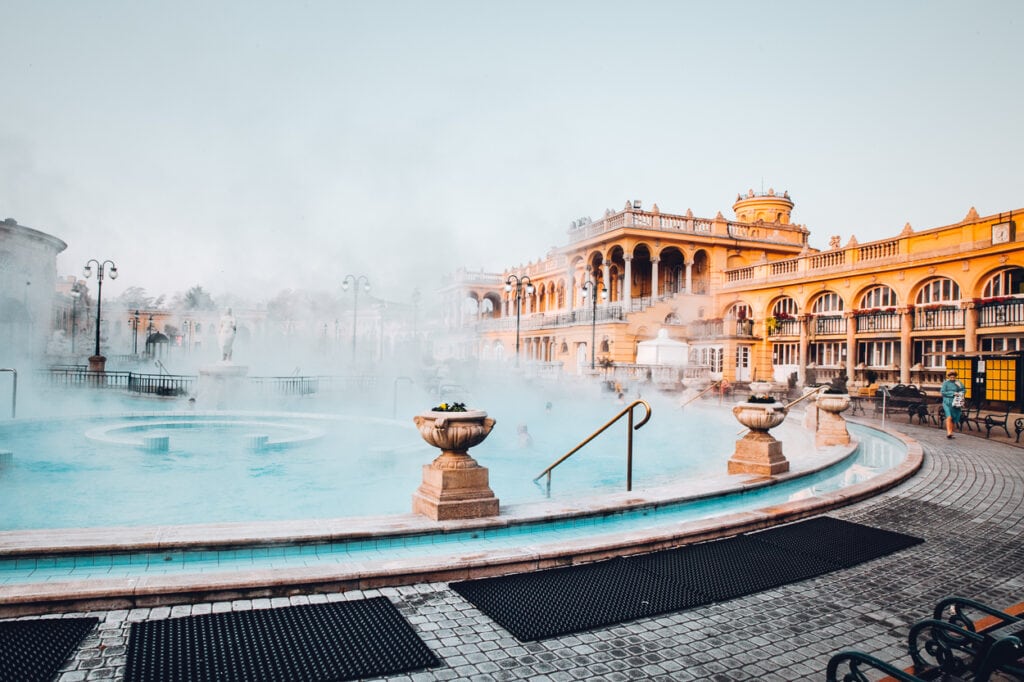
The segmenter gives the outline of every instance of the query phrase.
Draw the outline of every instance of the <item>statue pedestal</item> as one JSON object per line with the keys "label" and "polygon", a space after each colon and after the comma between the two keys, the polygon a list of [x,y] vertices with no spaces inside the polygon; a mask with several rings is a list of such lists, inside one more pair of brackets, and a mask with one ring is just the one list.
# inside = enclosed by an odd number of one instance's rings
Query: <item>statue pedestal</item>
{"label": "statue pedestal", "polygon": [[101,355],[89,356],[88,372],[105,372],[105,367],[106,357]]}
{"label": "statue pedestal", "polygon": [[413,494],[412,511],[436,520],[468,519],[499,515],[499,501],[489,486],[489,472],[468,455],[468,449],[482,442],[493,428],[495,421],[479,410],[463,412],[426,412],[413,418],[424,440],[443,451],[432,463],[424,466],[421,486]]}
{"label": "statue pedestal", "polygon": [[817,414],[817,422],[815,434],[815,447],[825,447],[835,445],[846,445],[851,441],[846,422],[841,413],[850,406],[850,397],[846,394],[820,394],[816,400]]}
{"label": "statue pedestal", "polygon": [[493,516],[499,514],[499,501],[489,486],[489,470],[479,465],[468,455],[451,455],[445,452],[431,464],[423,466],[422,485],[413,493],[412,510],[434,520],[466,519]]}
{"label": "statue pedestal", "polygon": [[237,398],[241,395],[245,378],[248,372],[248,366],[234,365],[228,361],[199,368],[199,377],[196,394],[196,406],[205,409],[227,409],[231,405],[237,403]]}
{"label": "statue pedestal", "polygon": [[786,472],[791,466],[782,453],[782,444],[768,433],[769,429],[779,425],[785,419],[788,409],[777,403],[762,404],[750,403],[742,403],[733,407],[734,417],[750,430],[743,438],[737,441],[734,453],[728,462],[728,474],[744,473],[770,476]]}

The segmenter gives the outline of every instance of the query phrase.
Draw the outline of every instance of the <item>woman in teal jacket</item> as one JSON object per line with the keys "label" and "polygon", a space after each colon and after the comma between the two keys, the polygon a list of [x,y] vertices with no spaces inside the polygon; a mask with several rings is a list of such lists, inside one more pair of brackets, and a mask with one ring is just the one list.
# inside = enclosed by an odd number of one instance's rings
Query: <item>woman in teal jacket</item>
{"label": "woman in teal jacket", "polygon": [[948,439],[952,439],[954,423],[958,425],[961,419],[961,408],[953,405],[954,396],[964,393],[965,389],[964,385],[958,381],[956,371],[950,370],[947,374],[947,378],[941,386],[940,391],[942,398],[942,404],[945,417],[945,425]]}

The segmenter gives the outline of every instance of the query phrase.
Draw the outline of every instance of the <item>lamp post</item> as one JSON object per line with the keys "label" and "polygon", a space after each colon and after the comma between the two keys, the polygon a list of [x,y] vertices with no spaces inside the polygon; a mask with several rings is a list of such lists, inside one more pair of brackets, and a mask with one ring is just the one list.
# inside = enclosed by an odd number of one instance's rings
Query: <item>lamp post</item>
{"label": "lamp post", "polygon": [[514,287],[515,292],[516,312],[516,328],[515,361],[516,367],[519,367],[520,344],[520,320],[522,297],[522,293],[524,286],[528,295],[533,295],[534,289],[529,276],[518,276],[513,274],[506,279],[505,292],[512,292]]}
{"label": "lamp post", "polygon": [[95,336],[95,354],[90,359],[89,371],[96,371],[103,372],[105,368],[105,358],[100,353],[100,334],[102,287],[105,270],[109,265],[110,279],[117,279],[117,268],[113,261],[107,260],[101,262],[95,259],[89,259],[84,267],[83,274],[86,279],[92,276],[92,264],[96,264],[96,275],[98,284],[97,295],[96,329]]}
{"label": "lamp post", "polygon": [[137,355],[137,341],[140,310],[137,309],[129,319],[129,324],[133,331],[133,355]]}
{"label": "lamp post", "polygon": [[[588,280],[581,287],[582,294],[585,298],[589,294],[592,301],[592,331],[591,354],[591,369],[594,370],[596,366],[595,360],[596,342],[596,327],[597,283],[593,280]],[[602,288],[601,292],[603,300],[607,301],[608,297],[608,293],[606,288]]]}
{"label": "lamp post", "polygon": [[77,282],[72,287],[70,293],[72,298],[73,308],[72,306],[71,351],[73,355],[75,352],[75,344],[77,325],[77,302],[82,294],[81,288]]}
{"label": "lamp post", "polygon": [[350,274],[344,278],[342,285],[342,289],[347,291],[350,285],[354,285],[353,323],[352,340],[352,361],[354,364],[356,357],[356,332],[357,320],[358,294],[360,282],[362,282],[366,292],[370,292],[370,284],[368,279],[365,275],[354,276]]}

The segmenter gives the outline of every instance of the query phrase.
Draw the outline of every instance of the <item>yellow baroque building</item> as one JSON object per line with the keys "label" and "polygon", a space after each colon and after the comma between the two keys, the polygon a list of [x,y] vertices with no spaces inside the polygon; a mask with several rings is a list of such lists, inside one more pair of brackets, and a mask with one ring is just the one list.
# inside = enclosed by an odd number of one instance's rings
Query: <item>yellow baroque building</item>
{"label": "yellow baroque building", "polygon": [[[445,283],[446,321],[451,334],[450,354],[492,363],[516,363],[535,372],[640,374],[664,385],[695,379],[823,383],[844,371],[856,385],[900,383],[934,388],[942,381],[947,359],[1024,352],[1024,238],[1015,228],[1020,209],[982,217],[973,208],[959,223],[917,231],[907,225],[897,237],[860,244],[852,237],[845,246],[834,236],[827,251],[809,248],[807,227],[791,223],[792,198],[771,191],[738,196],[733,208],[735,219],[694,217],[691,212],[670,214],[632,202],[595,220],[581,218],[570,225],[568,244],[527,265],[497,273],[459,271]],[[687,349],[685,367],[638,361],[643,342],[666,343]]]}

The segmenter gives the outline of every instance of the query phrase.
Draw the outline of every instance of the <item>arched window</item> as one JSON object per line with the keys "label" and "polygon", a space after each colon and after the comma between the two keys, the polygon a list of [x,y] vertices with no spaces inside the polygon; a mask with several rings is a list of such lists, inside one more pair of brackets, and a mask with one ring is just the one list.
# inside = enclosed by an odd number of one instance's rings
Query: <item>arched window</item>
{"label": "arched window", "polygon": [[982,294],[984,298],[1007,296],[1018,294],[1024,294],[1024,268],[1017,267],[1004,270],[995,274],[985,283]]}
{"label": "arched window", "polygon": [[789,297],[780,298],[773,306],[772,311],[772,316],[778,318],[793,317],[798,314],[798,307],[795,300]]}
{"label": "arched window", "polygon": [[961,294],[959,285],[951,279],[943,277],[941,278],[936,278],[926,282],[918,292],[915,302],[918,305],[923,305],[939,303],[952,303],[959,302]]}
{"label": "arched window", "polygon": [[752,315],[750,306],[745,303],[739,302],[730,307],[727,315],[736,319],[739,320],[751,319]]}
{"label": "arched window", "polygon": [[894,307],[898,306],[898,298],[894,290],[886,285],[878,285],[869,289],[861,296],[858,308],[864,309]]}
{"label": "arched window", "polygon": [[814,314],[833,314],[842,312],[844,308],[844,304],[842,298],[836,292],[826,292],[818,297],[813,303],[811,312]]}

